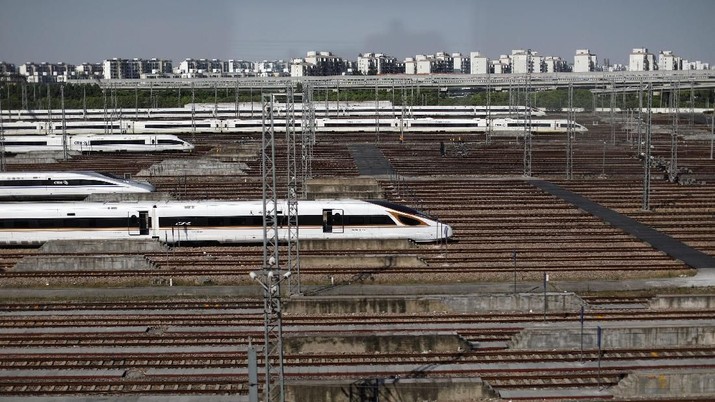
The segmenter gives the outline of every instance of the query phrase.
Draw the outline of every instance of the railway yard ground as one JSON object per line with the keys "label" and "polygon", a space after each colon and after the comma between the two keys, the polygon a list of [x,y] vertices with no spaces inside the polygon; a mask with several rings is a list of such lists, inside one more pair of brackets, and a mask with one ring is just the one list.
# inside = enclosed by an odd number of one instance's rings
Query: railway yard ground
{"label": "railway yard ground", "polygon": [[[589,129],[573,138],[572,176],[568,179],[566,134],[539,134],[532,137],[531,176],[524,176],[524,142],[520,132],[502,135],[426,133],[385,134],[363,133],[318,134],[313,150],[312,181],[303,184],[309,197],[383,198],[428,212],[454,228],[454,240],[438,244],[417,244],[406,241],[300,242],[301,273],[290,278],[293,295],[284,295],[282,316],[286,399],[290,401],[474,401],[529,400],[700,401],[715,400],[715,166],[707,125],[681,123],[677,144],[677,171],[669,169],[672,147],[669,116],[654,117],[649,207],[644,210],[644,171],[636,128],[620,117],[582,113],[575,119]],[[247,275],[262,267],[262,245],[170,245],[124,241],[118,242],[47,243],[41,247],[0,247],[0,400],[117,400],[134,401],[249,400],[248,350],[264,341],[263,289]],[[8,158],[7,170],[93,170],[132,175],[156,185],[158,197],[186,200],[261,198],[261,133],[180,135],[196,147],[191,154],[76,154],[69,160]],[[277,138],[277,171],[285,172],[285,144]],[[259,373],[264,362],[259,349]],[[259,391],[265,386],[261,372]]]}

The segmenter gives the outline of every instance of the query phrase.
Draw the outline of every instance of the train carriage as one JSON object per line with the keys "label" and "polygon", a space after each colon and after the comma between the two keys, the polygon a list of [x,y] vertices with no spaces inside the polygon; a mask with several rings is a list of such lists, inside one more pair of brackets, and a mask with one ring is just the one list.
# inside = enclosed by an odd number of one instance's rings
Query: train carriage
{"label": "train carriage", "polygon": [[[38,244],[53,240],[155,239],[171,244],[183,242],[200,243],[257,243],[263,240],[263,201],[162,201],[158,202],[85,202],[45,203],[6,203],[0,210],[0,245]],[[318,201],[299,201],[298,231],[300,240],[347,239],[405,239],[417,242],[435,242],[452,237],[452,228],[420,211],[386,201],[322,200]],[[282,213],[288,209],[284,201],[278,204],[278,232],[280,240],[285,240],[287,235],[287,217]]]}
{"label": "train carriage", "polygon": [[68,151],[87,152],[139,152],[192,151],[194,146],[174,135],[168,134],[113,134],[103,135],[77,134],[68,136],[58,135],[6,135],[0,141],[4,152],[10,154],[34,152],[50,152],[63,151],[66,145]]}
{"label": "train carriage", "polygon": [[146,193],[155,191],[154,186],[147,182],[127,179],[110,174],[88,171],[49,171],[45,172],[0,172],[0,200],[15,200],[19,201],[38,200],[57,200],[82,199],[91,194],[100,193]]}

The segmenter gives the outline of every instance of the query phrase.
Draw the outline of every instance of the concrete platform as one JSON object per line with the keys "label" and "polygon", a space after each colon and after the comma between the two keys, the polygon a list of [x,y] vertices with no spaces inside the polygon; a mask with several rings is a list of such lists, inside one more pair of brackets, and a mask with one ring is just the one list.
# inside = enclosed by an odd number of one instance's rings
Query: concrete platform
{"label": "concrete platform", "polygon": [[712,396],[715,392],[715,376],[712,369],[680,369],[673,371],[663,370],[641,371],[630,374],[616,386],[612,388],[613,395],[623,398],[634,397],[642,398],[647,396],[668,398],[679,397],[695,397]]}
{"label": "concrete platform", "polygon": [[400,401],[430,401],[453,402],[478,401],[490,400],[497,397],[496,393],[488,385],[478,378],[439,378],[429,379],[407,378],[369,378],[359,381],[336,380],[332,381],[312,381],[306,380],[286,382],[286,400],[297,401],[326,402],[348,402],[358,400],[379,400]]}
{"label": "concrete platform", "polygon": [[128,256],[80,256],[66,257],[59,259],[55,257],[47,256],[28,256],[24,258],[14,266],[13,272],[42,272],[63,271],[114,271],[118,270],[129,271],[142,271],[155,269],[154,265],[148,260],[142,256],[126,255]]}
{"label": "concrete platform", "polygon": [[215,402],[248,402],[248,396],[230,395],[183,395],[135,395],[121,396],[117,395],[111,396],[102,395],[84,396],[62,396],[52,397],[48,396],[26,397],[21,398],[12,396],[8,397],[0,396],[0,402],[15,402],[19,400],[26,402],[204,402],[208,401]]}
{"label": "concrete platform", "polygon": [[[711,320],[705,320],[701,322],[694,320],[681,325],[673,324],[669,320],[667,324],[618,322],[618,326],[599,324],[602,328],[601,345],[604,350],[655,348],[704,346],[715,345],[715,323]],[[547,328],[526,328],[512,338],[509,349],[520,350],[576,350],[580,348],[581,342],[581,331],[577,323],[570,328],[551,326]],[[593,321],[589,321],[583,332],[583,344],[585,348],[594,349],[598,347],[597,329]]]}
{"label": "concrete platform", "polygon": [[376,179],[369,177],[355,177],[350,179],[332,178],[321,178],[311,179],[306,182],[307,194],[307,199],[334,199],[345,198],[368,199],[384,199],[384,191]]}
{"label": "concrete platform", "polygon": [[168,176],[194,176],[211,175],[215,176],[228,175],[234,176],[239,175],[247,175],[246,170],[250,170],[248,166],[244,163],[238,162],[224,162],[216,158],[203,158],[199,159],[167,159],[146,169],[141,170],[136,176],[150,179],[153,175]]}
{"label": "concrete platform", "polygon": [[169,247],[157,241],[149,240],[57,240],[44,243],[38,250],[38,254],[73,253],[140,253],[165,252],[169,250]]}
{"label": "concrete platform", "polygon": [[344,334],[332,334],[328,336],[322,336],[311,334],[304,336],[297,334],[284,336],[284,345],[286,353],[295,354],[330,353],[354,353],[371,354],[386,353],[443,352],[451,352],[455,353],[471,349],[469,344],[461,337],[453,333],[433,333],[427,334],[421,333],[407,334],[371,335],[356,335],[348,333]]}

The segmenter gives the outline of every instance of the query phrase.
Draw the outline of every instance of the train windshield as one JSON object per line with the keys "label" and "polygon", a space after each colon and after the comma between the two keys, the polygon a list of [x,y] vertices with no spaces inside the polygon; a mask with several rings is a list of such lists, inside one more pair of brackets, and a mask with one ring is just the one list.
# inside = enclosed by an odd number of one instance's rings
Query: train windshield
{"label": "train windshield", "polygon": [[366,200],[366,202],[382,206],[383,207],[391,209],[408,214],[419,216],[427,219],[434,220],[431,216],[423,212],[413,208],[407,207],[406,206],[394,203],[384,200]]}
{"label": "train windshield", "polygon": [[101,175],[112,179],[121,180],[125,180],[125,178],[119,176],[108,172],[96,172]]}

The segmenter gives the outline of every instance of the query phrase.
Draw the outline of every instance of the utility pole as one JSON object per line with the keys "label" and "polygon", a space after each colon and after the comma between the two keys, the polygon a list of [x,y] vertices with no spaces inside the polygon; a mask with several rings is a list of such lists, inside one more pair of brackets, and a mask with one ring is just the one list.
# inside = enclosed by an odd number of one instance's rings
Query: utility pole
{"label": "utility pole", "polygon": [[295,273],[295,284],[289,280],[289,286],[290,294],[301,294],[300,283],[299,228],[298,215],[298,185],[297,181],[298,173],[296,158],[295,99],[292,83],[288,83],[286,87],[286,101],[285,130],[286,134],[285,138],[287,155],[286,162],[286,170],[287,182],[286,195],[287,215],[285,220],[287,233],[286,262],[286,266],[289,273]]}
{"label": "utility pole", "polygon": [[642,154],[642,140],[643,142],[642,135],[642,119],[643,97],[643,84],[640,80],[638,91],[638,118],[637,116],[638,122],[637,121],[638,141],[637,147],[638,153],[639,158]]}
{"label": "utility pole", "polygon": [[278,227],[279,217],[276,183],[275,154],[274,95],[270,94],[262,96],[262,155],[261,164],[262,180],[263,228],[263,265],[260,275],[251,271],[250,277],[260,283],[264,290],[264,362],[265,368],[264,401],[269,402],[277,401],[284,402],[284,384],[282,322],[280,282],[283,278],[279,262],[279,243]]}
{"label": "utility pole", "polygon": [[[710,154],[710,158],[712,161],[713,157],[713,153],[715,140],[715,105],[714,103],[713,112],[712,114],[711,112],[711,133]],[[715,93],[715,89],[713,92]]]}
{"label": "utility pole", "polygon": [[5,151],[5,142],[3,122],[2,111],[2,97],[0,97],[0,171],[5,172],[6,168]]}
{"label": "utility pole", "polygon": [[53,134],[54,130],[52,118],[52,104],[51,99],[50,84],[47,84],[47,102],[48,124],[48,134]]}
{"label": "utility pole", "polygon": [[643,161],[644,165],[644,183],[643,187],[642,210],[646,211],[650,210],[650,195],[651,149],[652,127],[652,83],[647,84],[647,96],[646,127],[646,131],[644,149],[644,157]]}
{"label": "utility pole", "polygon": [[610,128],[612,141],[612,145],[615,145],[616,140],[615,119],[615,90],[616,92],[615,84],[615,80],[611,81],[610,104]]}
{"label": "utility pole", "polygon": [[573,175],[573,147],[574,127],[575,113],[573,107],[573,82],[569,82],[568,91],[567,135],[566,176],[566,180],[571,180]]}
{"label": "utility pole", "polygon": [[61,85],[61,108],[62,116],[62,133],[63,155],[63,160],[66,161],[68,160],[68,141],[66,127],[65,113],[64,92],[64,85]]}
{"label": "utility pole", "polygon": [[315,106],[313,100],[313,85],[306,81],[303,85],[303,90],[301,143],[301,148],[302,198],[307,198],[307,181],[312,178],[312,168],[313,148],[316,140],[315,135]]}
{"label": "utility pole", "polygon": [[679,86],[679,82],[674,82],[670,84],[672,89],[671,91],[670,102],[672,117],[671,144],[671,151],[669,168],[668,173],[669,181],[673,182],[677,179],[678,165],[678,142],[679,120],[679,99],[680,95]]}
{"label": "utility pole", "polygon": [[491,119],[491,76],[488,72],[487,76],[486,97],[486,130],[485,141],[488,145],[491,141],[492,128]]}
{"label": "utility pole", "polygon": [[524,133],[524,155],[523,159],[524,163],[524,170],[523,175],[527,177],[532,176],[532,134],[531,130],[532,128],[531,111],[530,96],[529,96],[531,81],[531,56],[529,51],[527,58],[527,74],[526,74],[524,90],[526,95],[525,98],[525,110]]}
{"label": "utility pole", "polygon": [[191,118],[192,136],[192,140],[193,142],[194,138],[196,130],[195,119],[195,90],[193,80],[191,83]]}

